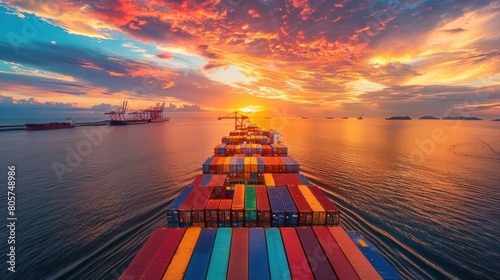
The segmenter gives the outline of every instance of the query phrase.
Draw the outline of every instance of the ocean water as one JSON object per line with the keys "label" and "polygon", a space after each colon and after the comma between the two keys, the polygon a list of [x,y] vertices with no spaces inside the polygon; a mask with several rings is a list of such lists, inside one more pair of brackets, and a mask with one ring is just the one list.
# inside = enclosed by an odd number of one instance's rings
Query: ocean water
{"label": "ocean water", "polygon": [[[378,120],[276,119],[253,119],[260,127],[278,127],[291,154],[301,165],[301,172],[326,192],[342,211],[342,224],[346,229],[360,231],[405,279],[500,279],[500,123],[488,121],[392,121]],[[8,272],[6,262],[8,230],[4,225],[0,231],[0,252],[3,256],[0,279],[117,279],[155,228],[166,225],[166,209],[182,188],[200,174],[203,161],[213,153],[214,146],[233,128],[232,122],[203,118],[177,118],[165,123],[119,127],[83,127],[62,130],[31,132],[22,131],[0,132],[0,182],[4,190],[0,191],[0,212],[6,224],[7,210],[7,166],[16,165],[16,274]]]}

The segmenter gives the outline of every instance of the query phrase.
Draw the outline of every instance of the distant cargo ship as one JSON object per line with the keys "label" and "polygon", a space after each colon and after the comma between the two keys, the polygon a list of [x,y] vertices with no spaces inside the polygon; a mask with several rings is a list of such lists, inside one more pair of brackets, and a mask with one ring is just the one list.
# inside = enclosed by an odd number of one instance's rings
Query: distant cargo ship
{"label": "distant cargo ship", "polygon": [[334,117],[326,117],[326,119],[334,119]]}
{"label": "distant cargo ship", "polygon": [[27,132],[28,131],[44,130],[61,129],[68,128],[72,128],[76,127],[75,121],[69,118],[68,118],[63,122],[59,122],[39,123],[31,123],[25,124]]}

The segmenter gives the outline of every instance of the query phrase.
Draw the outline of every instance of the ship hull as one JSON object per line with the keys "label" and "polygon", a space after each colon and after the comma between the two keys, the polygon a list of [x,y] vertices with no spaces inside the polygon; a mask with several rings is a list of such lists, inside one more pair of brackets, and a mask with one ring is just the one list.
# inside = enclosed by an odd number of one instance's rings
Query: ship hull
{"label": "ship hull", "polygon": [[114,126],[131,125],[142,124],[146,124],[151,122],[151,120],[127,120],[123,121],[113,120],[110,123],[110,125]]}
{"label": "ship hull", "polygon": [[59,123],[55,123],[46,123],[30,124],[26,124],[26,130],[29,131],[49,130],[59,129],[72,128],[76,127],[77,126],[73,124]]}

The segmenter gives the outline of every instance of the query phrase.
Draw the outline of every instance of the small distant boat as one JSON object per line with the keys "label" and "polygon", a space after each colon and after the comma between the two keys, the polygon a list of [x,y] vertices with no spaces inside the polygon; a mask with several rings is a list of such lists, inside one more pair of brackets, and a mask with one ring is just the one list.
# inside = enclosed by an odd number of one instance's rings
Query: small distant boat
{"label": "small distant boat", "polygon": [[343,117],[340,119],[348,119],[348,117]]}
{"label": "small distant boat", "polygon": [[303,119],[310,119],[307,117],[300,117]]}
{"label": "small distant boat", "polygon": [[271,117],[266,116],[265,119],[271,119]]}
{"label": "small distant boat", "polygon": [[31,123],[25,124],[27,132],[28,131],[44,130],[61,129],[68,128],[72,128],[76,127],[75,121],[70,118],[68,118],[63,122],[59,122],[39,123]]}
{"label": "small distant boat", "polygon": [[326,119],[334,119],[334,117],[326,117]]}
{"label": "small distant boat", "polygon": [[360,120],[363,120],[363,115],[361,115],[356,119]]}

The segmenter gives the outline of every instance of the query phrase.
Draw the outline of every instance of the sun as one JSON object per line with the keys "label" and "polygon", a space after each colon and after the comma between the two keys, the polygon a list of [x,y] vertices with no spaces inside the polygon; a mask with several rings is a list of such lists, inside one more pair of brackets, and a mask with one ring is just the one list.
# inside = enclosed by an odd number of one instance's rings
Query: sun
{"label": "sun", "polygon": [[253,113],[261,111],[261,106],[259,105],[255,105],[257,106],[248,106],[240,108],[239,111],[246,113]]}

